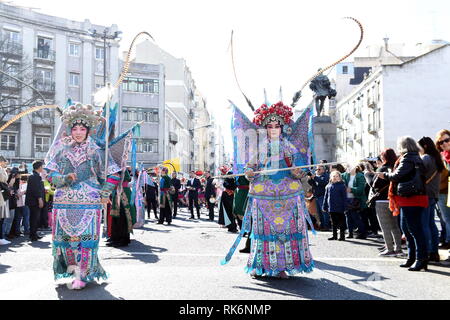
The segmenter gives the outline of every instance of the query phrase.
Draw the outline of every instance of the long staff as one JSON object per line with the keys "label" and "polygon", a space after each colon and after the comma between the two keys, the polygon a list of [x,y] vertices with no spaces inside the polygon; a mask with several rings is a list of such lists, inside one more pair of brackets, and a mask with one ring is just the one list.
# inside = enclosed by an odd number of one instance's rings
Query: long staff
{"label": "long staff", "polygon": [[[330,163],[312,164],[310,165],[298,166],[286,168],[278,169],[273,169],[258,171],[254,172],[254,174],[267,174],[282,171],[288,171],[298,169],[309,168],[319,166],[326,166],[340,164],[345,163],[347,162],[334,162]],[[242,176],[245,176],[245,172],[241,174],[225,175],[212,177],[215,178],[230,178]]]}

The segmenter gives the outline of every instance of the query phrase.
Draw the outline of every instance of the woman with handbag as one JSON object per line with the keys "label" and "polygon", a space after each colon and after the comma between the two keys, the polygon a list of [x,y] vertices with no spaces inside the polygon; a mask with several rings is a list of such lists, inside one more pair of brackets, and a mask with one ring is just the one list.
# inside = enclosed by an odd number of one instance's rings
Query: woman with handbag
{"label": "woman with handbag", "polygon": [[[385,244],[381,249],[380,257],[390,257],[399,255],[403,255],[401,244],[401,232],[396,218],[389,209],[388,193],[389,185],[390,185],[389,180],[381,179],[376,175],[374,174],[373,179],[369,179],[368,174],[365,174],[366,179],[371,187],[368,202],[369,205],[373,204],[375,207],[377,218],[383,233]],[[394,150],[389,148],[383,151],[380,156],[382,164],[376,171],[378,173],[383,173],[392,171],[397,160],[397,156]]]}
{"label": "woman with handbag", "polygon": [[10,216],[9,211],[9,205],[8,200],[9,194],[9,189],[7,184],[8,174],[6,170],[6,167],[8,163],[6,159],[2,156],[0,156],[0,193],[1,191],[0,200],[0,245],[6,245],[12,243],[3,237],[4,231],[4,220]]}
{"label": "woman with handbag", "polygon": [[442,249],[450,249],[450,207],[447,206],[449,186],[448,182],[450,167],[450,130],[442,130],[437,133],[435,141],[436,147],[441,154],[445,167],[441,174],[440,190],[439,194],[438,205],[440,210],[441,216],[439,217],[441,221],[441,228],[442,226],[441,237],[442,245],[439,247]]}
{"label": "woman with handbag", "polygon": [[406,237],[408,249],[408,259],[401,267],[409,268],[408,271],[419,271],[423,269],[427,270],[428,260],[426,240],[422,225],[422,216],[425,210],[428,206],[428,197],[426,194],[424,177],[425,169],[423,162],[419,155],[419,146],[413,138],[409,137],[402,137],[398,139],[397,146],[399,152],[401,156],[397,161],[393,173],[376,173],[382,179],[386,179],[391,182],[389,193],[390,207],[396,216],[400,211],[401,226],[402,230]]}
{"label": "woman with handbag", "polygon": [[425,175],[426,181],[426,189],[429,200],[429,205],[424,212],[422,222],[426,239],[429,258],[429,261],[439,262],[440,258],[438,250],[439,242],[439,232],[435,222],[435,206],[437,205],[437,201],[439,197],[439,188],[441,176],[441,172],[443,172],[445,168],[438,150],[437,150],[433,141],[430,137],[424,137],[419,140],[419,144],[423,151],[421,156],[426,169]]}
{"label": "woman with handbag", "polygon": [[347,191],[348,205],[345,213],[346,217],[349,234],[347,238],[353,238],[353,233],[354,229],[358,228],[358,234],[355,239],[367,239],[367,233],[366,228],[362,220],[360,210],[367,208],[367,198],[365,194],[365,188],[366,182],[363,174],[358,166],[354,166],[350,171],[343,174],[342,179],[347,187]]}

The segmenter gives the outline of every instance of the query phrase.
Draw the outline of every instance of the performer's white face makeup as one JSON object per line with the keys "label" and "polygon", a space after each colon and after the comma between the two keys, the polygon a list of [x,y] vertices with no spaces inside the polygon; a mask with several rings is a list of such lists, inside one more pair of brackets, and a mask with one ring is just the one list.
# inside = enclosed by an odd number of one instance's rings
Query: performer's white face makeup
{"label": "performer's white face makeup", "polygon": [[81,143],[85,141],[87,137],[87,132],[88,132],[87,128],[81,125],[75,125],[72,129],[71,131],[72,137],[77,143]]}
{"label": "performer's white face makeup", "polygon": [[273,122],[273,121],[268,123],[266,129],[267,127],[268,136],[270,140],[278,140],[281,134],[281,127],[279,123],[277,122]]}

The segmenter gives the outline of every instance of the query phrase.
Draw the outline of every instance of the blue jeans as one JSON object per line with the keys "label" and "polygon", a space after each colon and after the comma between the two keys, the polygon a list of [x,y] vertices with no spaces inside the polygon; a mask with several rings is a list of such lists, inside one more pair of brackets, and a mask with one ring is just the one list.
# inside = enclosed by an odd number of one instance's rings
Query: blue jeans
{"label": "blue jeans", "polygon": [[361,217],[359,210],[347,210],[345,213],[347,225],[349,233],[353,233],[354,229],[358,228],[358,232],[361,234],[365,234],[366,233],[366,229]]}
{"label": "blue jeans", "polygon": [[424,211],[422,215],[422,221],[421,221],[427,246],[427,253],[437,253],[439,244],[439,232],[435,222],[435,213],[436,199],[432,198],[429,198],[429,206]]}
{"label": "blue jeans", "polygon": [[3,226],[3,236],[6,237],[9,233],[14,219],[15,209],[11,209],[13,210],[10,210],[10,216],[9,218],[5,218]]}
{"label": "blue jeans", "polygon": [[422,217],[426,208],[420,207],[400,207],[401,217],[401,226],[402,230],[405,235],[407,240],[408,252],[408,259],[413,260],[424,260],[428,259],[426,238],[425,237],[422,224]]}
{"label": "blue jeans", "polygon": [[22,210],[22,215],[23,219],[22,221],[22,225],[24,228],[24,233],[29,233],[30,231],[30,211],[28,207],[29,206],[24,206]]}
{"label": "blue jeans", "polygon": [[445,242],[450,242],[450,207],[447,207],[447,194],[439,194],[439,199],[438,203],[442,216],[441,224],[443,233],[445,229]]}
{"label": "blue jeans", "polygon": [[324,196],[319,196],[321,197],[316,197],[316,202],[317,204],[320,221],[322,227],[327,228],[331,228],[330,219],[329,213],[325,212],[322,211],[322,208],[324,200]]}

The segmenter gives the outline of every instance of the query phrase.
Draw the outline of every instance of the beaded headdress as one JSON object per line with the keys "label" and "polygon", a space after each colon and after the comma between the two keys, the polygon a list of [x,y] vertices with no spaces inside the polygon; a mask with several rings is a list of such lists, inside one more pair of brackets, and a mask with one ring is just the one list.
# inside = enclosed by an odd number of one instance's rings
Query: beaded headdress
{"label": "beaded headdress", "polygon": [[254,112],[255,116],[252,122],[259,126],[266,126],[269,122],[276,121],[280,123],[280,125],[289,125],[292,120],[293,113],[292,108],[284,104],[281,101],[277,103],[270,106],[270,107],[264,104]]}
{"label": "beaded headdress", "polygon": [[66,125],[70,128],[78,124],[83,125],[88,128],[93,128],[97,126],[100,122],[100,114],[94,110],[93,105],[84,105],[80,103],[71,106],[66,109],[63,113],[62,119]]}

